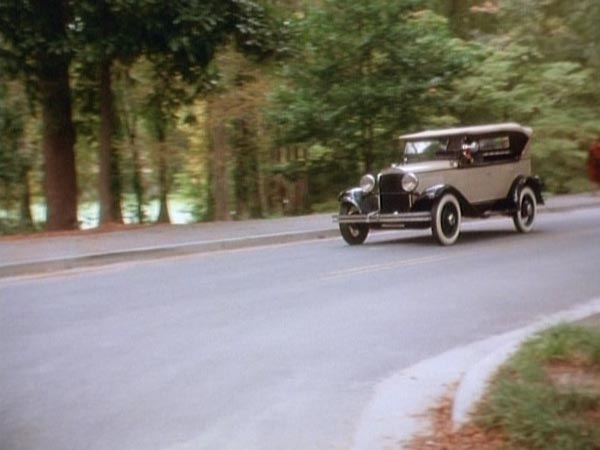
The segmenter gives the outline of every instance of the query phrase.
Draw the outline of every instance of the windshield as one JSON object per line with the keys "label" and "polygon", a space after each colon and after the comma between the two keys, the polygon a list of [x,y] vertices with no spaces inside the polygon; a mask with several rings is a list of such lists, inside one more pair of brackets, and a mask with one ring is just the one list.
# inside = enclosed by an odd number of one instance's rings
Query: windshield
{"label": "windshield", "polygon": [[446,159],[450,156],[447,150],[448,148],[448,139],[436,139],[433,140],[409,141],[405,143],[404,150],[404,157],[406,162],[425,161],[439,159]]}

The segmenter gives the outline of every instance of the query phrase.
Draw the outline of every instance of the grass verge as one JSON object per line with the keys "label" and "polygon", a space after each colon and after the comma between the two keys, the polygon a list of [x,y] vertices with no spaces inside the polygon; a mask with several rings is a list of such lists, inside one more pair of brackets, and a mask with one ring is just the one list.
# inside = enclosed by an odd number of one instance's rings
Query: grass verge
{"label": "grass verge", "polygon": [[503,366],[494,378],[487,394],[475,414],[475,423],[486,432],[495,433],[499,432],[504,436],[508,448],[577,450],[600,449],[600,329],[570,325],[560,325],[546,331],[526,342],[507,364]]}

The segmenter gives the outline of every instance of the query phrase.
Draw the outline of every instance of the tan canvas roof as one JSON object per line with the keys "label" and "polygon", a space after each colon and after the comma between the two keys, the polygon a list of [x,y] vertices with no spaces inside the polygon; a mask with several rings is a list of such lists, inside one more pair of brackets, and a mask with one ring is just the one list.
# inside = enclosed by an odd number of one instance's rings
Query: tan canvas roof
{"label": "tan canvas roof", "polygon": [[422,131],[418,133],[402,135],[399,139],[408,140],[413,140],[444,137],[448,136],[463,135],[469,135],[484,134],[498,132],[518,132],[523,133],[530,137],[532,133],[532,128],[524,127],[516,123],[502,123],[500,124],[494,124],[474,126]]}

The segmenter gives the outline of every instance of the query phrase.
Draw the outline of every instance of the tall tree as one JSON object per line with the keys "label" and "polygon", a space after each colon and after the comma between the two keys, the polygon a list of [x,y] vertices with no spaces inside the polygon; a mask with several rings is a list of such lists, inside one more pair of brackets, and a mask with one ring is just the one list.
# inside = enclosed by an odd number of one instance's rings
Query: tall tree
{"label": "tall tree", "polygon": [[424,2],[405,0],[393,2],[382,0],[349,3],[343,0],[325,0],[296,25],[300,46],[284,72],[290,86],[279,94],[275,117],[281,128],[281,143],[321,144],[336,149],[338,160],[360,159],[364,170],[372,170],[381,152],[393,151],[395,134],[424,124],[446,121],[442,94],[449,86],[450,80],[469,62],[461,41],[452,38],[445,19],[424,8]]}
{"label": "tall tree", "polygon": [[43,126],[42,137],[42,145],[44,157],[45,179],[44,185],[47,208],[47,221],[46,225],[49,230],[72,229],[77,227],[77,184],[74,153],[75,133],[72,118],[71,95],[69,73],[72,51],[67,34],[67,27],[70,19],[69,2],[62,0],[25,0],[17,2],[0,1],[0,58],[9,71],[27,81],[29,88],[40,103]]}
{"label": "tall tree", "polygon": [[116,101],[118,114],[120,121],[126,140],[129,153],[129,159],[130,185],[135,198],[135,216],[138,223],[142,223],[146,221],[146,215],[144,209],[144,205],[146,200],[144,179],[142,171],[142,152],[139,141],[139,129],[138,125],[142,114],[142,105],[144,102],[141,96],[140,88],[142,84],[134,75],[131,67],[121,65],[116,72]]}
{"label": "tall tree", "polygon": [[[194,1],[179,3],[157,3],[149,12],[148,20],[145,21],[152,44],[148,49],[148,58],[154,63],[157,79],[182,80],[195,86],[199,92],[205,92],[209,89],[213,89],[216,82],[208,70],[217,50],[226,42],[233,42],[242,53],[259,58],[264,58],[278,52],[282,27],[280,23],[272,18],[267,10],[259,3],[251,0],[206,0],[202,2]],[[209,118],[210,146],[215,151],[211,153],[215,160],[209,162],[212,189],[209,197],[215,200],[216,208],[208,208],[214,217],[225,220],[229,218],[227,200],[229,196],[226,158],[229,147],[227,128],[227,120],[213,120]],[[163,117],[172,116],[176,108],[186,101],[185,97],[176,98],[170,88],[177,85],[175,81],[157,96],[163,95],[165,101],[156,102]],[[218,109],[214,96],[209,102],[207,111],[210,115]],[[160,35],[153,35],[157,29],[161,30]],[[187,90],[180,90],[183,94]]]}
{"label": "tall tree", "polygon": [[98,128],[99,170],[98,182],[100,206],[100,223],[122,222],[121,195],[122,187],[118,152],[114,142],[117,132],[117,120],[113,84],[113,67],[117,61],[128,65],[145,50],[145,44],[143,40],[145,25],[145,18],[137,7],[146,3],[142,1],[102,0],[82,0],[73,4],[74,24],[73,37],[79,51],[78,63],[87,67],[85,71],[92,77],[99,118]]}
{"label": "tall tree", "polygon": [[161,70],[157,60],[151,69],[151,77],[155,89],[149,94],[144,102],[144,108],[143,119],[150,134],[156,142],[155,163],[156,180],[158,185],[159,212],[157,221],[161,223],[170,223],[170,217],[168,205],[168,197],[173,179],[171,168],[173,159],[175,155],[172,151],[167,140],[169,134],[173,128],[177,118],[176,113],[180,107],[192,98],[189,92],[190,88],[180,81],[169,77],[168,72]]}
{"label": "tall tree", "polygon": [[[9,83],[2,79],[5,84],[0,84],[0,197],[1,201],[0,206],[7,214],[15,209],[15,204],[19,204],[19,224],[22,229],[30,229],[33,225],[30,203],[29,174],[31,170],[31,157],[24,152],[25,122],[26,109],[23,99],[18,97],[22,92],[18,89],[9,89],[15,87],[15,83]],[[8,228],[14,226],[9,219]]]}

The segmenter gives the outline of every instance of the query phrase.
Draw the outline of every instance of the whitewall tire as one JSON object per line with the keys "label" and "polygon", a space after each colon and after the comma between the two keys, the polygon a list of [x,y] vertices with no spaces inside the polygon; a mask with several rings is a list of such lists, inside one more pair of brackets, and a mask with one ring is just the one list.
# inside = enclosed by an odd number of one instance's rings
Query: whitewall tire
{"label": "whitewall tire", "polygon": [[519,193],[516,212],[513,215],[513,220],[516,230],[522,233],[528,233],[533,229],[537,210],[537,205],[535,193],[533,191],[529,186],[526,186],[521,189]]}
{"label": "whitewall tire", "polygon": [[440,244],[445,246],[452,245],[456,242],[459,237],[462,217],[460,204],[456,196],[450,193],[446,193],[435,202],[432,212],[432,231],[433,235]]}
{"label": "whitewall tire", "polygon": [[[340,232],[344,240],[350,245],[361,245],[366,239],[369,232],[369,226],[366,224],[350,224],[340,223],[339,226]],[[343,204],[340,209],[340,215],[351,215],[360,214],[359,210],[354,205],[348,204]]]}

